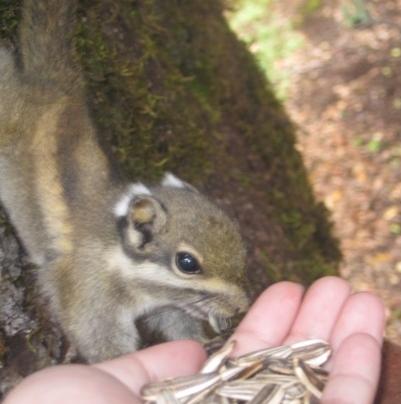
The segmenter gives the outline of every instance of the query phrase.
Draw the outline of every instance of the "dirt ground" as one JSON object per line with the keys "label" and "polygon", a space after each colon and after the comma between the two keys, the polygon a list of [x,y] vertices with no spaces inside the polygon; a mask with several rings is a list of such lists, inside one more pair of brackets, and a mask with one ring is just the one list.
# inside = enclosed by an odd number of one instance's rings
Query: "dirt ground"
{"label": "dirt ground", "polygon": [[[341,267],[341,274],[350,281],[356,290],[373,290],[383,298],[388,309],[388,323],[387,336],[401,343],[401,143],[401,0],[374,0],[365,2],[367,14],[360,21],[351,19],[344,8],[344,2],[324,1],[322,6],[303,21],[300,28],[305,40],[305,46],[289,59],[283,61],[282,68],[290,71],[291,79],[290,95],[285,104],[291,117],[298,125],[298,146],[302,153],[318,198],[331,210],[336,233],[340,240],[344,257]],[[287,14],[291,7],[290,1],[280,3]]]}

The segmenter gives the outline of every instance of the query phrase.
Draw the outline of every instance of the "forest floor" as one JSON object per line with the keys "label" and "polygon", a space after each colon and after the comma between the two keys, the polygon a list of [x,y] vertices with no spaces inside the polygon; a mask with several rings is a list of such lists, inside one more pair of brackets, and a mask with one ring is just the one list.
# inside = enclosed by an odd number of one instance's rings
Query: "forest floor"
{"label": "forest floor", "polygon": [[[340,268],[342,276],[349,280],[356,290],[372,290],[383,298],[388,309],[387,336],[401,343],[401,117],[401,0],[373,0],[369,2],[353,1],[357,7],[350,14],[341,1],[325,1],[312,13],[304,18],[297,29],[303,38],[303,45],[289,57],[282,60],[279,67],[289,74],[289,85],[285,103],[289,115],[298,127],[298,146],[302,154],[318,199],[324,202],[331,214],[336,234],[340,241],[344,258]],[[299,10],[295,1],[281,1],[279,6],[285,18]]]}

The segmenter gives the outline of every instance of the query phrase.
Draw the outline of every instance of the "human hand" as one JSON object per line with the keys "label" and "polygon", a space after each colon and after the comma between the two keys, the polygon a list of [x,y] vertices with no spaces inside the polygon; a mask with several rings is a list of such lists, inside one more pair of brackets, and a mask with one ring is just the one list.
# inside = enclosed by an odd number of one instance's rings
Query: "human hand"
{"label": "human hand", "polygon": [[330,373],[328,382],[324,390],[321,402],[325,404],[369,404],[373,402],[379,378],[381,359],[381,348],[384,330],[384,308],[382,302],[373,294],[365,292],[352,294],[350,286],[345,280],[333,277],[325,277],[315,282],[305,294],[301,286],[293,283],[281,282],[270,287],[259,297],[237,329],[233,337],[237,342],[234,356],[271,346],[281,345],[312,338],[319,338],[329,342],[333,350],[333,355],[327,366]]}
{"label": "human hand", "polygon": [[199,343],[192,341],[175,341],[158,345],[108,361],[94,365],[61,365],[50,367],[35,373],[23,380],[6,398],[3,404],[107,404],[130,404],[141,403],[139,393],[142,386],[151,381],[193,374],[199,369],[206,358],[206,354]]}
{"label": "human hand", "polygon": [[[235,354],[239,355],[250,351],[310,338],[321,338],[329,341],[334,351],[329,366],[331,374],[323,395],[322,404],[369,404],[373,402],[379,376],[381,347],[384,323],[384,311],[381,301],[370,293],[351,294],[350,286],[340,278],[328,277],[316,281],[303,297],[303,287],[289,282],[280,282],[267,289],[254,304],[232,337],[237,341]],[[177,341],[156,346],[106,362],[92,366],[76,365],[57,366],[40,371],[24,380],[6,399],[4,404],[30,404],[38,402],[42,404],[59,403],[105,403],[126,404],[139,403],[139,391],[142,386],[150,381],[196,373],[205,358],[204,351],[199,344],[189,341]]]}

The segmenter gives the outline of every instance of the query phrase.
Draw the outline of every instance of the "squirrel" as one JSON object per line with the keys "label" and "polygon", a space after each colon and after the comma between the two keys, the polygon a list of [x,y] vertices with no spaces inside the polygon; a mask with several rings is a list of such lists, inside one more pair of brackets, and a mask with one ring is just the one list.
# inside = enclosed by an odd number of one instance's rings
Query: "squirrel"
{"label": "squirrel", "polygon": [[38,267],[37,276],[40,289],[49,300],[50,309],[71,342],[89,362],[100,361],[133,351],[140,347],[141,339],[136,322],[142,316],[148,318],[147,325],[168,340],[188,338],[207,341],[204,324],[209,324],[218,334],[225,329],[230,318],[248,307],[248,299],[243,287],[245,275],[245,250],[237,225],[221,210],[193,187],[170,173],[166,173],[160,184],[149,186],[117,177],[113,163],[100,147],[87,104],[83,76],[74,59],[73,38],[77,0],[24,0],[19,35],[18,58],[8,48],[0,48],[0,188],[0,199],[31,260]]}

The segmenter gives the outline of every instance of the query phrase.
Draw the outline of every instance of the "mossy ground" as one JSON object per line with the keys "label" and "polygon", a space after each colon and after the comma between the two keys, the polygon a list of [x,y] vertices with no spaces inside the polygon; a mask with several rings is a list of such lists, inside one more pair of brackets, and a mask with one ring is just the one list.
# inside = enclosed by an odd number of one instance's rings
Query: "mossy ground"
{"label": "mossy ground", "polygon": [[[123,172],[133,178],[156,181],[166,169],[174,172],[208,192],[238,218],[250,251],[251,281],[263,285],[270,281],[288,278],[309,282],[325,274],[334,273],[339,257],[338,246],[331,236],[325,209],[314,200],[299,153],[294,149],[293,127],[253,57],[230,29],[224,17],[221,3],[215,0],[189,1],[173,0],[168,2],[160,0],[81,0],[76,39],[78,54],[86,77],[91,108],[101,136],[101,144],[119,162]],[[19,2],[1,0],[0,5],[1,36],[12,37],[15,33]]]}

